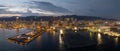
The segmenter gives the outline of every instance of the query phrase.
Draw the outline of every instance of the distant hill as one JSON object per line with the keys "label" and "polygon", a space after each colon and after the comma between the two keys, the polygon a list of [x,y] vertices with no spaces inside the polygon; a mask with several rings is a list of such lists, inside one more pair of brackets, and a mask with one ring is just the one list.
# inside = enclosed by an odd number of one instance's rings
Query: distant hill
{"label": "distant hill", "polygon": [[[70,15],[66,15],[62,16],[29,16],[23,17],[19,17],[20,20],[36,20],[36,21],[41,19],[44,20],[58,19],[61,18],[61,19],[68,18],[76,18],[78,20],[117,20],[115,19],[110,19],[98,17],[92,16],[84,16]],[[12,21],[16,20],[16,16],[12,16],[14,17],[2,17],[1,16],[0,21],[5,21],[3,20],[8,21]]]}

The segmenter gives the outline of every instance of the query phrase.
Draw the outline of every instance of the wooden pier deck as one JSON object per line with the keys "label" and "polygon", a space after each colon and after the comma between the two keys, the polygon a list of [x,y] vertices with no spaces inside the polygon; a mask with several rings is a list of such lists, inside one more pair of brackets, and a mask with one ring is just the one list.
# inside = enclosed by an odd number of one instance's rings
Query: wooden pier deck
{"label": "wooden pier deck", "polygon": [[9,41],[12,42],[16,43],[20,45],[25,45],[32,41],[33,40],[37,37],[41,35],[41,33],[30,31],[32,32],[28,32],[24,34],[18,35],[8,38]]}

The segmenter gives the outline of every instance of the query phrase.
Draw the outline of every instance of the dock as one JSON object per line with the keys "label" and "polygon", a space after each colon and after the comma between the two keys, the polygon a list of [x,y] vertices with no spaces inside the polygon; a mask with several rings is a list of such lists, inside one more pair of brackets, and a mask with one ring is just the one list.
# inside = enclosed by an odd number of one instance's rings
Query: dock
{"label": "dock", "polygon": [[33,40],[37,37],[41,35],[42,34],[34,31],[29,31],[31,32],[26,32],[28,33],[18,35],[8,38],[9,41],[20,45],[25,45],[32,41]]}

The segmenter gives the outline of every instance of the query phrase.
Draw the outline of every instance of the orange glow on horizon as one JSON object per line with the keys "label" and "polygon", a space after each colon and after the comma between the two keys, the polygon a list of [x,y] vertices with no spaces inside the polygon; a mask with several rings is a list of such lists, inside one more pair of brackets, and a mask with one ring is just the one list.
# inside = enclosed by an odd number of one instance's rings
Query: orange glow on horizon
{"label": "orange glow on horizon", "polygon": [[14,16],[23,16],[20,14],[0,14],[0,17],[4,17],[5,16],[9,17]]}

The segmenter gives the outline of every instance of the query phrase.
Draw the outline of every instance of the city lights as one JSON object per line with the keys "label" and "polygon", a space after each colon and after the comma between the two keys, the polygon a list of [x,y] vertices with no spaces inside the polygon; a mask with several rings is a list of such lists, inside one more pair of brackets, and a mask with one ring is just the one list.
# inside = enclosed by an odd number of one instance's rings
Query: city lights
{"label": "city lights", "polygon": [[62,29],[60,29],[60,34],[63,34],[64,33]]}

